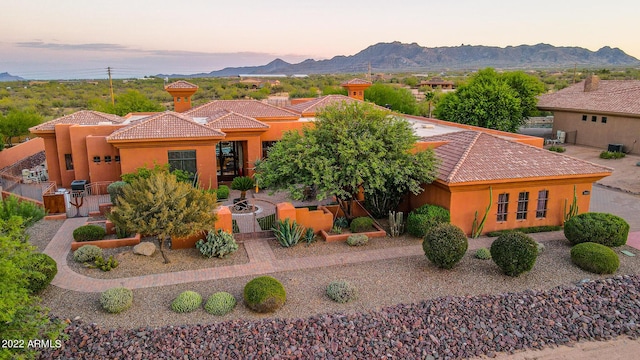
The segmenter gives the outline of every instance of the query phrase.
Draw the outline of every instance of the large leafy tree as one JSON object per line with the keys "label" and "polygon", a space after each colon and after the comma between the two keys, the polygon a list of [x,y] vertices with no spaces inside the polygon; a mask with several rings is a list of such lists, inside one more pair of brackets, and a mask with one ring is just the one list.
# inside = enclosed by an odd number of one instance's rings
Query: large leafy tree
{"label": "large leafy tree", "polygon": [[101,99],[94,99],[90,101],[90,107],[94,110],[123,116],[132,112],[156,112],[166,110],[163,106],[157,102],[149,99],[138,91],[134,90],[128,90],[126,93],[115,96],[115,105]]}
{"label": "large leafy tree", "polygon": [[301,134],[295,131],[288,132],[269,151],[268,158],[258,163],[256,168],[259,185],[275,189],[288,189],[295,198],[303,198],[303,186],[315,187],[318,200],[334,195],[349,216],[351,203],[362,187],[366,197],[389,197],[392,201],[377,201],[392,209],[406,192],[418,193],[422,191],[421,184],[431,182],[435,177],[436,160],[433,152],[429,150],[413,153],[412,149],[417,140],[408,122],[370,104],[356,102],[327,107],[318,115],[314,126],[305,127]]}
{"label": "large leafy tree", "polygon": [[10,110],[6,116],[0,115],[0,132],[3,136],[3,141],[10,146],[12,146],[12,138],[29,134],[29,128],[37,125],[42,122],[42,116],[34,111],[24,110]]}
{"label": "large leafy tree", "polygon": [[365,90],[365,99],[381,106],[390,108],[392,110],[406,114],[415,115],[417,112],[417,102],[414,96],[408,89],[395,86],[377,83]]}
{"label": "large leafy tree", "polygon": [[159,170],[153,172],[149,177],[136,179],[122,188],[122,195],[118,197],[118,205],[113,208],[109,216],[116,226],[150,236],[157,236],[164,262],[169,263],[170,261],[164,252],[164,243],[172,237],[180,237],[187,236],[200,231],[214,228],[216,200],[214,195],[196,188],[187,183],[178,181],[176,176],[165,170]]}
{"label": "large leafy tree", "polygon": [[33,270],[30,261],[33,261],[34,248],[25,241],[26,235],[24,231],[22,217],[14,216],[7,220],[0,220],[0,285],[0,335],[0,339],[24,341],[24,349],[0,348],[0,358],[5,359],[33,358],[37,355],[36,350],[27,346],[28,341],[34,339],[43,339],[56,340],[61,336],[61,332],[65,325],[59,321],[51,319],[48,315],[48,310],[40,306],[40,299],[34,296],[28,288],[30,278],[44,278],[43,274]]}
{"label": "large leafy tree", "polygon": [[514,132],[523,124],[524,120],[535,113],[536,96],[544,91],[544,86],[540,81],[522,72],[499,74],[493,69],[488,68],[478,72],[468,83],[459,87],[455,92],[446,94],[439,102],[435,110],[435,116],[440,119],[498,130]]}

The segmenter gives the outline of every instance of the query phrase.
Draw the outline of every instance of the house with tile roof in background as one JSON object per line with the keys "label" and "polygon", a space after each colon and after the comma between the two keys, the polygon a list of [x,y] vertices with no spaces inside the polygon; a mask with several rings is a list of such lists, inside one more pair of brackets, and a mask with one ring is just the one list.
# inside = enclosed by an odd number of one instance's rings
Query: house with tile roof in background
{"label": "house with tile roof in background", "polygon": [[553,93],[540,95],[537,105],[538,109],[553,112],[553,133],[560,131],[566,133],[566,142],[595,147],[607,150],[610,144],[626,153],[640,154],[640,88],[640,80],[600,80],[597,76],[593,75],[583,81]]}
{"label": "house with tile roof in background", "polygon": [[[255,100],[215,100],[191,109],[191,98],[198,86],[183,80],[164,87],[174,98],[174,111],[151,114],[130,114],[124,117],[91,111],[82,111],[41,124],[31,129],[32,134],[43,138],[50,177],[58,186],[67,187],[75,180],[82,179],[92,183],[119,181],[121,174],[157,164],[170,164],[171,168],[197,173],[200,187],[216,188],[220,182],[231,181],[235,176],[253,175],[253,161],[267,156],[267,149],[288,130],[300,130],[305,126],[312,126],[316,114],[328,105],[364,101],[360,98],[371,82],[357,79],[343,84],[349,91],[349,96],[331,95],[296,102],[287,107],[279,107]],[[439,174],[435,183],[424,185],[424,191],[416,196],[408,196],[403,205],[405,212],[427,203],[443,206],[451,211],[452,222],[469,234],[476,212],[483,215],[493,193],[492,203],[484,231],[489,231],[539,225],[561,225],[564,217],[564,204],[573,200],[575,191],[580,211],[588,210],[592,183],[611,173],[610,169],[541,149],[544,139],[414,116],[394,114],[407,119],[420,139],[415,149],[433,148],[440,161]]]}

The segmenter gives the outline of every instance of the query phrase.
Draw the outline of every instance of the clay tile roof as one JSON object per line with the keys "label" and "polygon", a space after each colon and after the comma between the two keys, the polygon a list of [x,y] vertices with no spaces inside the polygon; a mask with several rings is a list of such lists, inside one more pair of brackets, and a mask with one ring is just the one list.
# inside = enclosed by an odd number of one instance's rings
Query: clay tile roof
{"label": "clay tile roof", "polygon": [[571,175],[582,175],[610,173],[612,169],[592,163],[532,146],[504,139],[487,133],[476,131],[462,131],[422,138],[421,141],[429,142],[434,141],[447,141],[449,142],[434,149],[436,155],[440,160],[438,179],[448,183],[463,183],[481,181],[519,179],[541,177],[561,177]]}
{"label": "clay tile roof", "polygon": [[640,116],[640,80],[599,80],[597,89],[592,91],[584,92],[584,81],[571,86],[554,93],[541,95],[538,99],[538,108],[548,110],[570,110],[601,113],[616,113]]}
{"label": "clay tile roof", "polygon": [[224,130],[231,129],[269,129],[268,125],[253,118],[230,111],[225,110],[220,112],[214,117],[210,117],[211,121],[208,122],[206,126],[215,129],[220,129]]}
{"label": "clay tile roof", "polygon": [[68,115],[40,124],[29,129],[31,131],[49,131],[55,129],[55,125],[60,124],[94,125],[98,125],[102,123],[121,124],[125,119],[117,115],[102,113],[102,112],[87,110],[82,110],[69,115]]}
{"label": "clay tile roof", "polygon": [[350,85],[369,85],[373,84],[369,81],[357,78],[355,78],[353,79],[348,81],[341,84],[341,86]]}
{"label": "clay tile roof", "polygon": [[221,132],[197,123],[190,118],[181,114],[169,111],[167,111],[149,117],[116,131],[106,138],[109,141],[116,140],[142,140],[159,139],[192,138],[202,138],[223,137],[226,135]]}
{"label": "clay tile roof", "polygon": [[179,81],[174,82],[165,86],[165,89],[198,89],[198,86],[196,85],[183,80],[179,80]]}
{"label": "clay tile roof", "polygon": [[342,95],[327,95],[322,97],[301,103],[287,107],[289,109],[301,114],[314,113],[318,112],[327,106],[332,105],[343,103],[350,103],[360,101],[359,100]]}
{"label": "clay tile roof", "polygon": [[216,112],[220,110],[228,110],[239,114],[257,119],[266,118],[284,118],[289,119],[298,118],[299,115],[289,110],[255,100],[215,100],[187,111],[184,114],[195,117],[209,117]]}

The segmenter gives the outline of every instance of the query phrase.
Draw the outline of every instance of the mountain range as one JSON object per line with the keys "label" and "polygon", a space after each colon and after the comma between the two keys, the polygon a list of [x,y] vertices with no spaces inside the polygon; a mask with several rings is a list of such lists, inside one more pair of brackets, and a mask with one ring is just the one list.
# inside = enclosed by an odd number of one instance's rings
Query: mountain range
{"label": "mountain range", "polygon": [[594,52],[581,47],[558,47],[547,44],[525,45],[501,47],[463,45],[454,47],[423,47],[415,43],[409,44],[394,42],[374,44],[352,56],[338,56],[325,60],[308,59],[294,65],[280,59],[276,59],[263,66],[231,67],[216,71],[189,75],[159,74],[158,77],[224,77],[229,76],[267,74],[273,75],[356,73],[368,72],[370,67],[373,72],[441,71],[446,70],[474,70],[486,67],[492,67],[502,69],[550,69],[572,67],[617,67],[640,66],[640,60],[627,54],[618,48],[604,47]]}
{"label": "mountain range", "polygon": [[0,73],[0,82],[7,81],[18,81],[25,80],[21,77],[12,75],[7,72],[2,72],[4,73]]}

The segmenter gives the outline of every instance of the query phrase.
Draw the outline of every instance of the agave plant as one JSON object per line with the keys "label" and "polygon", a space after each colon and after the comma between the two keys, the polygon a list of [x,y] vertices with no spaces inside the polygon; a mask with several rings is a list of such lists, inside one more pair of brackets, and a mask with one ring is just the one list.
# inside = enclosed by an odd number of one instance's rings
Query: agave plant
{"label": "agave plant", "polygon": [[246,193],[247,191],[252,189],[255,185],[254,181],[251,177],[245,176],[241,176],[243,177],[237,177],[233,179],[231,186],[232,189],[241,191],[241,195],[240,199],[245,201],[246,197]]}
{"label": "agave plant", "polygon": [[276,238],[282,247],[290,247],[296,245],[302,237],[304,232],[304,228],[294,221],[290,222],[289,218],[282,220],[278,220],[274,225],[273,230]]}

